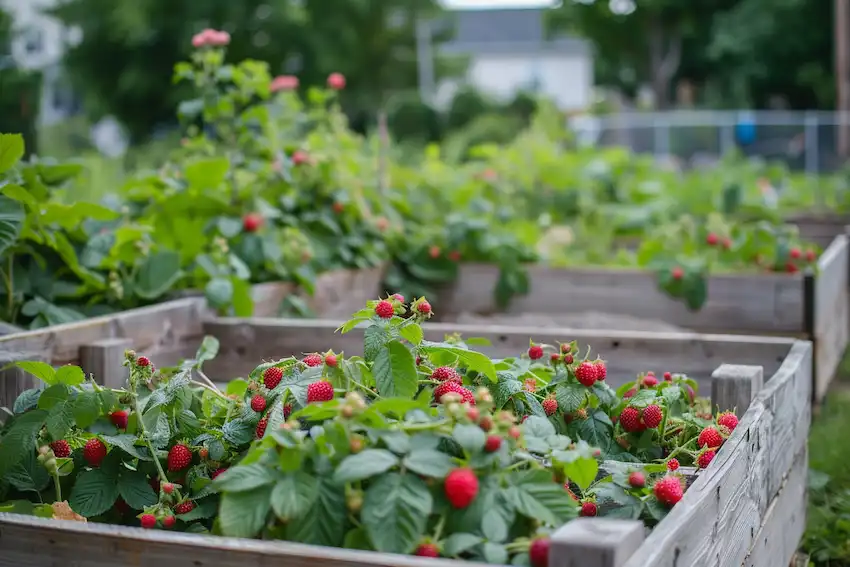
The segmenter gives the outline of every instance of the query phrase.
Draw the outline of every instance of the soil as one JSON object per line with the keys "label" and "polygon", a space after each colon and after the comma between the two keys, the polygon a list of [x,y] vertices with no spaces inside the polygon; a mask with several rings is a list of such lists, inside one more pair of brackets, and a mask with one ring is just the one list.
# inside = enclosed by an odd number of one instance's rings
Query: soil
{"label": "soil", "polygon": [[485,316],[468,313],[460,313],[456,319],[456,323],[471,324],[511,325],[534,327],[556,327],[582,329],[603,330],[670,332],[677,333],[690,330],[658,320],[636,318],[627,316],[598,312],[585,312],[567,314],[545,313],[499,314]]}

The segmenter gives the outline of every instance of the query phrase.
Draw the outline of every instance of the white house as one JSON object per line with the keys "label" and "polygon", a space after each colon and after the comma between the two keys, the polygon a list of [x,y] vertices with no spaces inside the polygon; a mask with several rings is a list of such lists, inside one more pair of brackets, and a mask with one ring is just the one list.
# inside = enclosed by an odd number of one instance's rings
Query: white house
{"label": "white house", "polygon": [[[587,108],[591,103],[593,83],[593,59],[590,45],[582,39],[563,36],[547,39],[544,30],[544,12],[550,8],[538,6],[526,6],[452,9],[455,29],[454,40],[439,47],[446,53],[465,54],[471,59],[465,82],[496,98],[509,100],[517,91],[531,90],[554,100],[562,110],[573,111]],[[436,86],[433,101],[439,108],[448,105],[462,82],[445,81]]]}

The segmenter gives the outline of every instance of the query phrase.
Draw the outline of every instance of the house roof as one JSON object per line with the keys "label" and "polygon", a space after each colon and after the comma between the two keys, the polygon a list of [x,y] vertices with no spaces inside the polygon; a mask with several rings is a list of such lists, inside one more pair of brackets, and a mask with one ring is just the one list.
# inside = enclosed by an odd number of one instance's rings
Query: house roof
{"label": "house roof", "polygon": [[536,52],[585,53],[589,50],[587,42],[573,37],[563,36],[547,39],[544,29],[544,10],[538,8],[518,9],[455,10],[451,12],[454,22],[455,38],[441,47],[448,52],[477,53],[532,53]]}

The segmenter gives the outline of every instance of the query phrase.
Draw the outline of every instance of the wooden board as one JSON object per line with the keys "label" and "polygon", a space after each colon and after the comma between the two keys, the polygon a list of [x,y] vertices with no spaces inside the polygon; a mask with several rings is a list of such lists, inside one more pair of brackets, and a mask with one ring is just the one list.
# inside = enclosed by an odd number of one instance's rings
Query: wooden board
{"label": "wooden board", "polygon": [[[469,325],[446,323],[427,323],[423,326],[427,340],[440,341],[448,334],[459,333],[465,337],[482,337],[491,341],[492,347],[474,347],[492,356],[503,357],[519,355],[528,349],[529,339],[548,344],[577,340],[583,353],[589,346],[607,362],[609,381],[612,385],[635,379],[637,373],[652,370],[658,373],[667,371],[687,373],[700,383],[701,391],[708,395],[712,371],[723,363],[731,363],[764,366],[766,375],[772,374],[779,366],[794,343],[794,339],[686,333],[614,332],[548,328],[533,328]],[[221,381],[248,374],[260,361],[330,349],[350,355],[363,355],[363,331],[359,328],[344,335],[335,332],[339,322],[315,320],[215,318],[204,322],[204,333],[216,336],[221,342],[219,357],[204,366],[211,378]]]}
{"label": "wooden board", "polygon": [[[781,566],[788,565],[802,533],[801,509],[795,517],[789,514],[790,506],[800,502],[800,485],[804,486],[807,464],[806,443],[810,422],[810,403],[812,346],[810,342],[801,341],[794,345],[785,361],[757,396],[709,468],[697,478],[682,500],[652,532],[638,551],[625,563],[625,567],[676,567],[695,565],[738,566],[743,564]],[[763,537],[771,535],[770,547],[764,544]]]}
{"label": "wooden board", "polygon": [[[528,267],[531,289],[528,295],[514,297],[507,309],[508,313],[572,314],[600,312],[661,321],[682,327],[707,332],[724,332],[798,335],[804,333],[803,292],[803,276],[783,274],[713,275],[709,278],[707,301],[699,311],[689,311],[682,302],[671,298],[658,288],[655,275],[648,271],[613,269],[559,269],[533,265]],[[434,303],[438,315],[466,312],[487,314],[496,312],[492,294],[498,278],[497,266],[479,264],[464,264],[454,285],[443,287]]]}
{"label": "wooden board", "polygon": [[315,283],[315,291],[312,297],[304,297],[305,301],[319,318],[334,319],[346,318],[352,313],[362,308],[367,301],[375,299],[383,292],[381,286],[387,265],[383,264],[372,268],[336,270],[320,274]]}
{"label": "wooden board", "polygon": [[825,212],[804,212],[787,217],[787,222],[798,227],[800,236],[803,241],[815,243],[822,248],[827,248],[836,236],[844,234],[846,225],[850,224],[850,215]]}
{"label": "wooden board", "polygon": [[814,282],[814,309],[813,318],[815,349],[815,382],[813,392],[814,400],[817,404],[822,401],[842,359],[850,337],[850,268],[850,239],[843,234],[836,237],[818,260],[818,272]]}

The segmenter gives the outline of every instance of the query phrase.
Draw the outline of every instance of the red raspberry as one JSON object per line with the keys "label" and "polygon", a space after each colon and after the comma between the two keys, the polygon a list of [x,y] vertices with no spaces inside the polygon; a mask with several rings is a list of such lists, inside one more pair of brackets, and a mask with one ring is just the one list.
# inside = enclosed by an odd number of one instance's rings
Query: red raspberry
{"label": "red raspberry", "polygon": [[499,450],[502,442],[502,438],[496,435],[491,435],[487,437],[484,448],[485,452],[491,453]]}
{"label": "red raspberry", "polygon": [[195,507],[194,502],[190,501],[186,501],[177,505],[173,508],[174,512],[179,515],[188,513],[192,511]]}
{"label": "red raspberry", "polygon": [[438,546],[432,543],[423,543],[418,546],[413,555],[427,557],[439,557],[439,550]]}
{"label": "red raspberry", "polygon": [[274,389],[281,382],[283,375],[283,371],[278,367],[271,367],[264,370],[263,375],[263,380],[266,388],[270,390]]}
{"label": "red raspberry", "polygon": [[629,474],[628,480],[629,484],[634,488],[641,488],[645,486],[645,477],[643,473],[635,471]]}
{"label": "red raspberry", "polygon": [[327,354],[324,359],[324,363],[328,366],[333,368],[337,367],[338,364],[338,360],[336,355],[332,354]]}
{"label": "red raspberry", "polygon": [[292,410],[292,405],[290,404],[285,404],[283,408],[283,411],[284,419],[288,419],[291,414]]}
{"label": "red raspberry", "polygon": [[143,356],[139,356],[137,360],[137,365],[141,367],[146,367],[150,365],[150,361],[147,357]]}
{"label": "red raspberry", "polygon": [[686,384],[685,386],[685,390],[689,400],[689,405],[693,405],[695,401],[695,392],[691,386]]}
{"label": "red raspberry", "polygon": [[[515,425],[511,426],[508,430],[508,434],[511,438],[515,439],[519,439],[520,435],[521,437],[521,432],[520,428]],[[524,421],[528,416],[525,416]]]}
{"label": "red raspberry", "polygon": [[706,242],[709,246],[713,246],[717,244],[719,240],[718,236],[714,233],[713,232],[708,234],[706,238]]}
{"label": "red raspberry", "polygon": [[227,468],[219,468],[211,473],[210,478],[213,480],[228,470]]}
{"label": "red raspberry", "polygon": [[644,408],[642,414],[643,422],[646,427],[650,429],[654,429],[658,427],[662,421],[663,415],[662,411],[659,406],[652,404]]}
{"label": "red raspberry", "polygon": [[816,252],[813,250],[809,250],[807,251],[806,252],[806,260],[809,262],[813,262],[816,260],[817,256]]}
{"label": "red raspberry", "polygon": [[480,419],[479,426],[483,431],[487,432],[491,430],[494,424],[491,416],[485,416]]}
{"label": "red raspberry", "polygon": [[442,397],[449,393],[455,393],[461,396],[463,402],[469,402],[471,406],[475,404],[474,395],[468,390],[456,382],[449,381],[445,381],[435,388],[434,393],[434,401],[438,403],[442,403]]}
{"label": "red raspberry", "polygon": [[633,407],[626,407],[621,413],[619,417],[619,422],[623,429],[628,432],[637,432],[641,430],[642,426],[640,420],[640,414],[639,410]]}
{"label": "red raspberry", "polygon": [[595,366],[591,362],[585,361],[580,364],[575,370],[576,377],[581,384],[587,387],[591,387],[596,382],[597,376],[597,371]]}
{"label": "red raspberry", "polygon": [[264,435],[267,427],[268,419],[264,417],[258,422],[255,433],[257,439],[261,439]]}
{"label": "red raspberry", "polygon": [[203,459],[207,459],[209,454],[209,450],[205,447],[201,447],[198,451],[199,456]]}
{"label": "red raspberry", "polygon": [[675,280],[681,280],[684,276],[684,271],[681,267],[677,266],[672,269],[671,274],[672,278]]}
{"label": "red raspberry", "polygon": [[552,398],[548,398],[542,401],[542,406],[547,416],[553,415],[558,409],[558,404],[556,400]]}
{"label": "red raspberry", "polygon": [[191,464],[192,458],[192,453],[186,445],[181,444],[177,444],[170,449],[167,458],[167,462],[168,470],[172,472],[183,470]]}
{"label": "red raspberry", "polygon": [[597,515],[597,506],[595,502],[590,501],[586,501],[581,504],[580,514],[579,515],[583,517],[593,517]]}
{"label": "red raspberry", "polygon": [[83,449],[83,455],[88,464],[94,467],[99,466],[107,454],[107,447],[99,438],[93,438],[88,440]]}
{"label": "red raspberry", "polygon": [[394,314],[394,308],[391,302],[385,300],[381,300],[374,308],[375,312],[380,318],[387,319],[392,318]]}
{"label": "red raspberry", "polygon": [[567,353],[563,355],[563,360],[565,364],[571,364],[574,362],[574,358],[572,354],[568,353]]}
{"label": "red raspberry", "polygon": [[450,503],[454,508],[459,509],[465,508],[473,502],[478,494],[479,490],[479,482],[474,472],[468,468],[458,468],[451,471],[447,476],[444,483],[444,491],[447,498]]}
{"label": "red raspberry", "polygon": [[633,397],[636,393],[638,391],[634,388],[631,388],[623,394],[623,398],[626,399]]}
{"label": "red raspberry", "polygon": [[391,296],[391,298],[401,303],[405,303],[405,298],[402,294],[396,293]]}
{"label": "red raspberry", "polygon": [[550,540],[548,537],[543,537],[532,540],[529,549],[529,556],[532,567],[548,567]]}
{"label": "red raspberry", "polygon": [[670,382],[672,381],[672,374],[669,372],[665,372],[663,376],[664,380]]}
{"label": "red raspberry", "polygon": [[466,415],[468,419],[473,422],[478,422],[480,415],[480,410],[473,407],[467,409]]}
{"label": "red raspberry", "polygon": [[141,527],[147,529],[151,529],[155,527],[157,522],[156,517],[152,514],[143,514],[140,518]]}
{"label": "red raspberry", "polygon": [[559,353],[551,353],[550,358],[550,363],[554,365],[560,362],[561,360],[561,354]]}
{"label": "red raspberry", "polygon": [[334,390],[332,385],[328,381],[322,380],[311,384],[307,387],[307,403],[330,401],[334,398]]}
{"label": "red raspberry", "polygon": [[722,444],[723,440],[721,435],[718,430],[712,427],[707,427],[702,430],[698,437],[697,442],[698,447],[703,448],[701,447],[718,448]]}
{"label": "red raspberry", "polygon": [[528,350],[528,356],[533,360],[537,360],[543,357],[544,351],[543,353],[543,348],[539,345],[532,345]]}
{"label": "red raspberry", "polygon": [[603,361],[598,361],[594,363],[594,366],[597,374],[596,378],[598,381],[605,380],[607,373],[607,369]]}
{"label": "red raspberry", "polygon": [[253,411],[260,413],[264,411],[266,407],[266,399],[262,395],[258,394],[253,396],[251,400],[250,405]]}
{"label": "red raspberry", "polygon": [[642,386],[646,388],[654,387],[658,385],[658,380],[653,374],[649,374],[643,378],[642,382]]}
{"label": "red raspberry", "polygon": [[730,432],[733,431],[738,424],[738,419],[735,414],[731,413],[724,413],[718,416],[717,421],[718,425],[726,427]]}
{"label": "red raspberry", "polygon": [[458,372],[454,368],[443,366],[435,369],[431,375],[431,379],[443,382],[450,381],[461,385],[462,380]]}
{"label": "red raspberry", "polygon": [[800,249],[795,247],[790,249],[789,254],[792,259],[798,259],[800,258],[802,254]]}
{"label": "red raspberry", "polygon": [[666,462],[667,469],[671,471],[674,471],[678,469],[680,465],[678,460],[675,458],[673,458]]}
{"label": "red raspberry", "polygon": [[49,444],[53,452],[56,458],[66,458],[70,456],[71,452],[70,446],[66,440],[62,439]]}
{"label": "red raspberry", "polygon": [[308,355],[304,357],[303,362],[309,367],[317,367],[323,364],[324,360],[322,356],[316,353]]}
{"label": "red raspberry", "polygon": [[425,315],[429,315],[432,311],[432,307],[427,301],[423,301],[417,305],[417,310],[420,314]]}
{"label": "red raspberry", "polygon": [[703,469],[707,467],[713,459],[717,453],[713,450],[709,450],[699,455],[697,462],[698,467]]}
{"label": "red raspberry", "polygon": [[166,483],[162,483],[161,487],[162,491],[166,494],[170,494],[172,493],[174,489],[174,485],[172,483],[168,482]]}
{"label": "red raspberry", "polygon": [[560,351],[565,354],[570,352],[571,351],[571,347],[569,343],[564,343],[560,345]]}
{"label": "red raspberry", "polygon": [[308,162],[309,157],[306,151],[301,150],[297,150],[292,154],[292,159],[293,165],[297,166]]}
{"label": "red raspberry", "polygon": [[162,521],[163,527],[167,528],[171,528],[175,525],[176,521],[176,517],[172,515],[167,515]]}
{"label": "red raspberry", "polygon": [[682,483],[679,477],[675,476],[666,476],[656,481],[653,487],[653,491],[656,498],[660,503],[666,506],[672,506],[681,500],[683,493]]}
{"label": "red raspberry", "polygon": [[128,424],[128,412],[125,410],[117,410],[109,414],[109,419],[117,428],[122,429],[126,429]]}
{"label": "red raspberry", "polygon": [[255,232],[262,226],[263,222],[263,218],[260,214],[256,213],[247,213],[243,218],[243,227],[245,231],[251,233]]}

